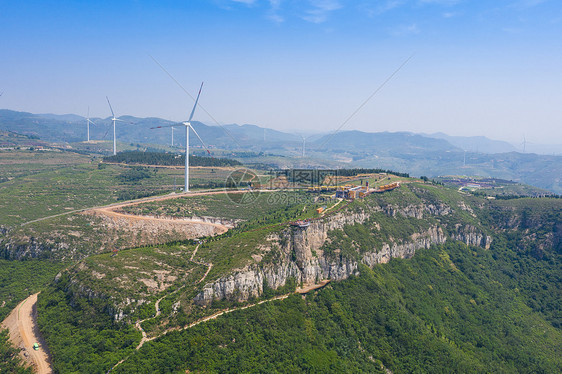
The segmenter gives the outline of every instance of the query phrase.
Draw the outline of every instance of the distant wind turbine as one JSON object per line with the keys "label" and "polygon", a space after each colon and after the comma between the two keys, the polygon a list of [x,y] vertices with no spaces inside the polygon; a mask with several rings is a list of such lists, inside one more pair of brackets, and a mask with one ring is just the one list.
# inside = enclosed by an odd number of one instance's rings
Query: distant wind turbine
{"label": "distant wind turbine", "polygon": [[132,123],[116,118],[110,102],[107,96],[106,97],[112,114],[113,130],[113,155],[116,155],[116,122],[119,121],[119,122]]}
{"label": "distant wind turbine", "polygon": [[174,144],[174,130],[176,130],[176,129],[173,125],[171,128],[172,132],[172,136],[171,145],[173,148]]}
{"label": "distant wind turbine", "polygon": [[89,105],[88,107],[88,112],[86,120],[87,126],[87,140],[89,143],[90,139],[90,124],[95,125],[95,123],[94,122],[90,120],[89,113]]}
{"label": "distant wind turbine", "polygon": [[305,137],[301,135],[302,141],[302,158],[306,157],[305,156],[306,146],[306,139],[309,137]]}
{"label": "distant wind turbine", "polygon": [[202,81],[196,100],[188,120],[177,124],[166,126],[161,126],[153,127],[152,129],[160,128],[173,127],[172,128],[181,124],[185,126],[186,141],[185,160],[184,188],[184,192],[189,192],[189,128],[193,131],[200,141],[210,156],[210,152],[201,138],[191,124],[192,119],[194,115],[195,110],[198,104],[198,102],[203,85]]}

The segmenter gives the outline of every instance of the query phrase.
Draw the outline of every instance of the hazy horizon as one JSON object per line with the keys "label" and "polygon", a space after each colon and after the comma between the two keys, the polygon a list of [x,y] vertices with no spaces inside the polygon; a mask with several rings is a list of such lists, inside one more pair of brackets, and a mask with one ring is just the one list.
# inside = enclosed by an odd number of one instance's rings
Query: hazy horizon
{"label": "hazy horizon", "polygon": [[369,1],[319,0],[213,0],[192,2],[168,1],[148,4],[139,0],[95,3],[38,1],[19,3],[0,2],[0,30],[9,37],[4,39],[0,108],[36,113],[75,114],[85,116],[90,106],[90,115],[105,118],[110,115],[105,96],[109,96],[117,116],[158,117],[178,121],[186,118],[194,102],[148,57],[152,55],[194,96],[201,81],[206,81],[200,101],[213,118],[198,109],[195,119],[210,125],[231,123],[250,124],[282,131],[333,132],[412,54],[412,58],[341,130],[431,133],[441,132],[454,136],[484,136],[516,145],[524,141],[555,145],[562,136],[562,72],[562,4],[553,0],[503,0],[492,3],[455,0],[408,0]]}

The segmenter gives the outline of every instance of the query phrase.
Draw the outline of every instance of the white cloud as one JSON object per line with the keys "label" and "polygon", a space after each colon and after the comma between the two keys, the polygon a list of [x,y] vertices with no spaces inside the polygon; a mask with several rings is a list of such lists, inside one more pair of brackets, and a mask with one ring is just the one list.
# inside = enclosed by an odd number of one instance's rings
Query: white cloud
{"label": "white cloud", "polygon": [[463,13],[460,12],[445,12],[442,14],[443,18],[451,18],[459,16]]}
{"label": "white cloud", "polygon": [[399,7],[405,4],[405,0],[386,0],[375,9],[374,13],[379,14],[381,14]]}
{"label": "white cloud", "polygon": [[406,25],[402,25],[397,27],[392,30],[391,29],[391,34],[395,36],[400,36],[415,35],[420,33],[421,31],[417,25],[418,24],[412,23],[414,24]]}
{"label": "white cloud", "polygon": [[281,23],[285,21],[284,17],[280,15],[281,2],[283,2],[280,0],[269,0],[270,8],[269,12],[268,10],[267,18],[277,23]]}
{"label": "white cloud", "polygon": [[313,9],[309,9],[306,13],[302,18],[307,21],[315,23],[321,23],[325,22],[328,18],[330,13],[343,7],[338,0],[308,0]]}

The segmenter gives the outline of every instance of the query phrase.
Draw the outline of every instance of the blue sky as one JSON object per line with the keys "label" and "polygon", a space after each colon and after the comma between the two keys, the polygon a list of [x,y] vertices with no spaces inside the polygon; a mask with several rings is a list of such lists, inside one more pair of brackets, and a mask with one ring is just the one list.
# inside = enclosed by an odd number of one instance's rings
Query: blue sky
{"label": "blue sky", "polygon": [[193,101],[148,57],[153,55],[193,95],[201,81],[206,81],[200,102],[214,118],[199,110],[195,118],[207,123],[248,123],[288,131],[329,131],[338,128],[377,87],[413,53],[413,58],[346,125],[342,130],[444,132],[454,135],[481,135],[520,143],[524,137],[535,143],[562,143],[562,3],[558,0],[502,0],[490,1],[446,0],[267,0],[101,1],[0,1],[1,60],[0,107],[37,113],[86,113],[88,106],[93,115],[106,117],[110,114],[104,96],[109,96],[118,115],[155,116],[181,121],[188,115]]}

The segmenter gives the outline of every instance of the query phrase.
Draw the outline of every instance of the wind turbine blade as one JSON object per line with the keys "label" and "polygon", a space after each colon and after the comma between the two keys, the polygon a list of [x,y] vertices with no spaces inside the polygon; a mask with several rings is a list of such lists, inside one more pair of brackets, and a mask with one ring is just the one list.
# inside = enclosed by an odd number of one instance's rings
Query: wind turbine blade
{"label": "wind turbine blade", "polygon": [[109,105],[113,118],[115,118],[114,112],[111,105],[109,100],[107,96],[106,97],[107,101]]}
{"label": "wind turbine blade", "polygon": [[209,155],[211,155],[211,153],[208,148],[203,141],[199,135],[196,131],[193,126],[190,125],[189,127],[191,127],[191,128],[198,138],[207,152],[208,152]]}
{"label": "wind turbine blade", "polygon": [[89,107],[88,105],[87,116],[87,121],[90,121],[89,112]]}
{"label": "wind turbine blade", "polygon": [[177,124],[172,125],[160,126],[152,127],[149,129],[153,129],[164,128],[175,127],[181,125],[181,123],[177,123]]}
{"label": "wind turbine blade", "polygon": [[87,120],[88,122],[89,123],[93,125],[96,126],[96,123],[89,119]]}
{"label": "wind turbine blade", "polygon": [[189,123],[192,120],[195,110],[197,106],[198,102],[201,92],[203,85],[204,82],[202,82],[196,100],[189,118],[188,121]]}
{"label": "wind turbine blade", "polygon": [[105,139],[111,127],[112,126],[108,126],[108,127],[103,137],[101,138],[104,139]]}
{"label": "wind turbine blade", "polygon": [[[202,110],[229,136],[238,146],[242,148],[242,147],[238,140],[220,123],[212,115],[212,114],[207,111],[206,108],[200,105],[201,110]],[[174,78],[169,71],[165,69],[166,68],[151,55],[149,53],[148,55],[161,69],[165,73],[177,84],[180,89],[184,91],[187,95],[193,99],[193,96]]]}
{"label": "wind turbine blade", "polygon": [[137,123],[129,121],[124,120],[117,118],[115,118],[116,123],[117,122],[120,122],[131,125],[136,125]]}

